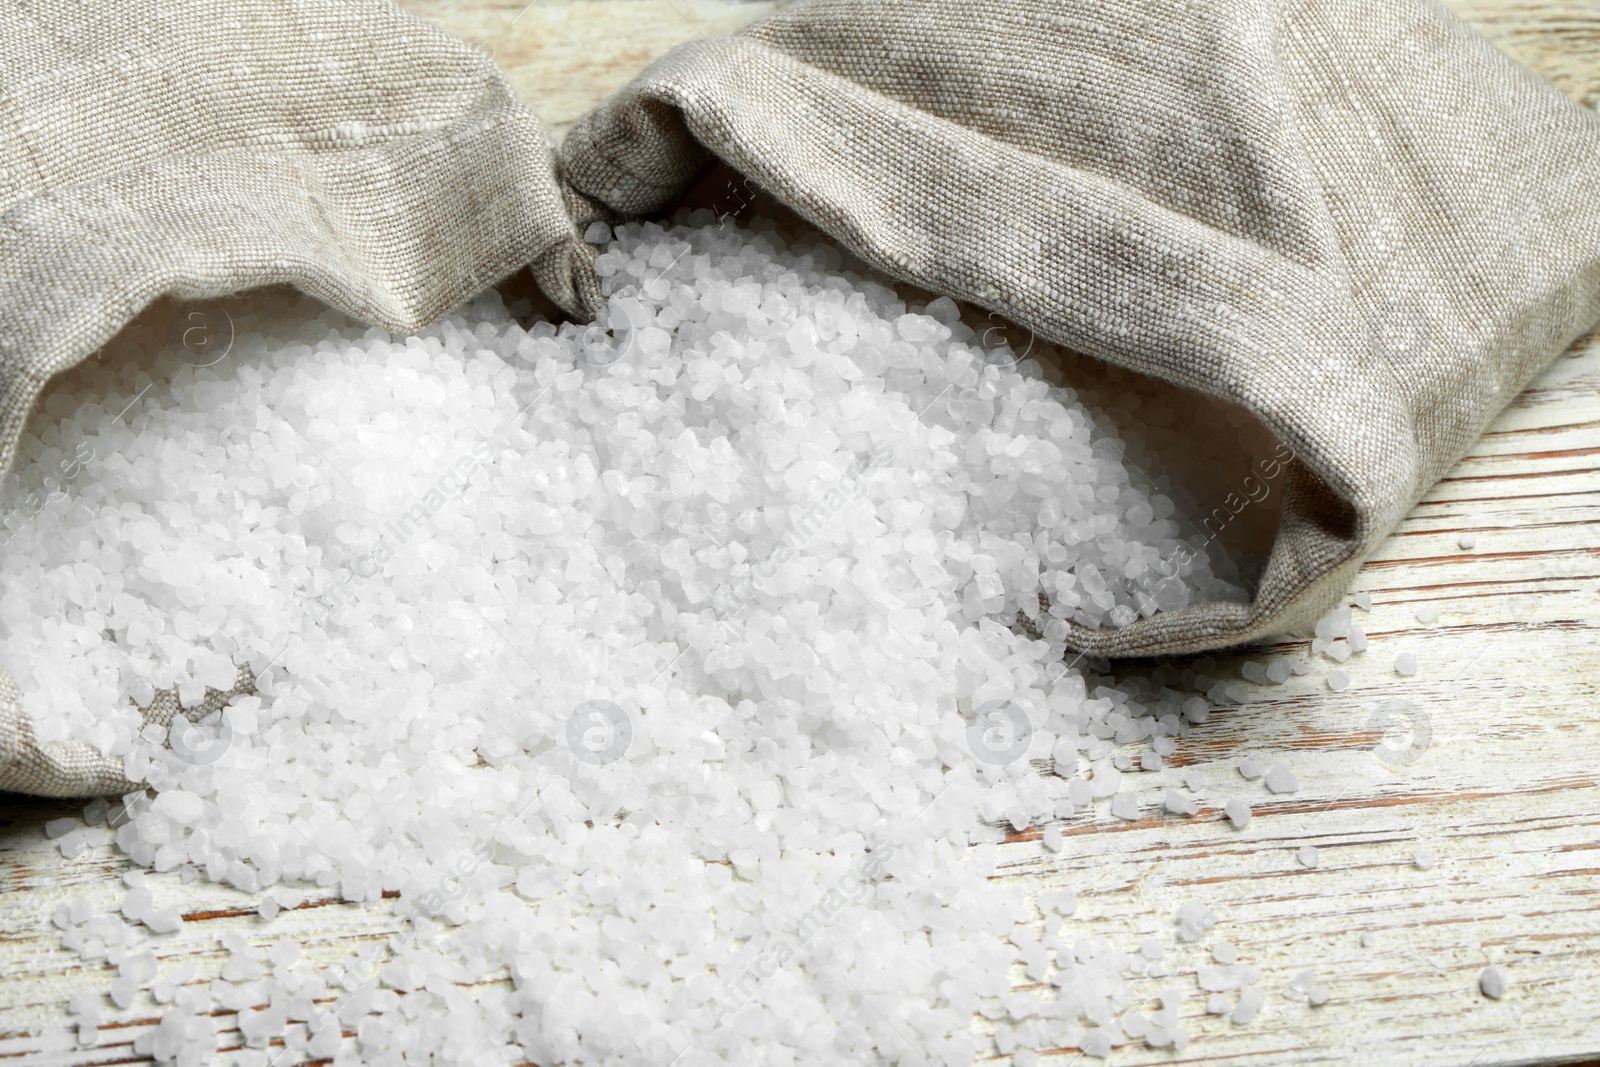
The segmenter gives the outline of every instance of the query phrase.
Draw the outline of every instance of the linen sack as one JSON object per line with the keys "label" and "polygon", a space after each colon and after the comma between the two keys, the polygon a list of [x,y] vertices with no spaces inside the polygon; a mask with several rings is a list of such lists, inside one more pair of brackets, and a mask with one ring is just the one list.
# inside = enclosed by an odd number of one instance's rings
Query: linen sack
{"label": "linen sack", "polygon": [[[158,295],[201,299],[272,284],[291,284],[354,317],[399,333],[420,329],[487,286],[527,265],[546,295],[580,315],[599,301],[592,250],[575,231],[571,215],[590,210],[561,189],[545,128],[515,97],[485,53],[381,0],[187,0],[171,3],[0,0],[0,472],[9,470],[19,436],[48,378],[90,356]],[[0,789],[48,795],[93,795],[130,791],[120,762],[77,742],[37,743],[11,677],[0,671]],[[164,693],[145,717],[165,723],[175,697]],[[213,691],[195,718],[227,698]]]}
{"label": "linen sack", "polygon": [[[579,318],[604,305],[581,227],[595,218],[664,211],[718,158],[872,264],[898,279],[1001,313],[1047,339],[1110,364],[1239,406],[1292,450],[1278,532],[1251,603],[1203,603],[1113,629],[1073,631],[1077,646],[1102,656],[1152,655],[1221,647],[1305,625],[1335,600],[1364,558],[1528,378],[1600,316],[1600,120],[1494,49],[1430,0],[1054,0],[816,0],[791,6],[742,34],[683,45],[581,121],[556,157],[485,56],[381,2],[201,0],[159,9],[116,0],[88,7],[0,8],[0,465],[8,466],[21,427],[47,377],[89,355],[155,295],[205,296],[287,282],[358,318],[405,332],[525,264],[551,299]],[[129,787],[112,762],[83,746],[34,744],[11,687],[0,686],[0,788],[69,795]]]}

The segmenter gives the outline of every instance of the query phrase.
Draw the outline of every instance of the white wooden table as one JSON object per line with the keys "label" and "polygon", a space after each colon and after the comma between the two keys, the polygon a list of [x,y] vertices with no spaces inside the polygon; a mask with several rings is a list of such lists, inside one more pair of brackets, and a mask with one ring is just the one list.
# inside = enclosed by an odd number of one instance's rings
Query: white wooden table
{"label": "white wooden table", "polygon": [[[1208,799],[1255,791],[1255,820],[1236,832],[1209,801],[1197,817],[1120,822],[1103,812],[1067,822],[1068,848],[1053,857],[1039,847],[1037,827],[1004,846],[1001,876],[1034,890],[1065,884],[1080,892],[1079,920],[1125,944],[1141,932],[1170,934],[1172,913],[1183,900],[1204,899],[1221,919],[1213,937],[1165,957],[1170,978],[1142,981],[1141,994],[1172,985],[1187,990],[1183,1023],[1194,1040],[1181,1055],[1129,1043],[1112,1063],[1451,1065],[1455,1067],[1600,1062],[1600,494],[1600,338],[1589,338],[1557,361],[1429,495],[1361,573],[1355,589],[1371,594],[1371,650],[1347,664],[1353,684],[1336,694],[1323,683],[1329,662],[1282,686],[1245,685],[1244,701],[1218,712],[1179,749],[1188,764],[1146,775],[1148,800],[1193,766],[1206,773]],[[78,811],[74,805],[9,796],[0,800],[0,1063],[138,1063],[130,1044],[158,1015],[146,994],[121,1013],[107,1003],[98,1046],[77,1048],[65,1027],[67,997],[108,987],[112,969],[85,967],[61,948],[47,917],[58,902],[84,894],[106,908],[120,895],[123,862],[104,844],[66,861],[42,833],[45,821]],[[674,0],[456,4],[446,0],[412,0],[412,9],[494,49],[519,91],[559,132],[655,54],[686,38],[735,28],[771,6]],[[333,960],[396,930],[385,909],[346,905],[320,895],[268,922],[255,916],[256,900],[229,888],[155,877],[157,902],[181,901],[188,921],[160,950],[164,970],[192,961],[202,980],[218,974],[225,955],[215,938],[233,928],[258,945],[294,940],[312,959]],[[1591,0],[1456,0],[1455,9],[1501,46],[1590,107],[1600,101],[1600,7]],[[1226,938],[1261,972],[1266,1008],[1246,1027],[1202,1012],[1193,972],[1214,937]],[[1244,755],[1292,766],[1301,787],[1276,798],[1236,776]],[[1384,738],[1373,712],[1390,700],[1408,701],[1425,730]],[[1220,658],[1208,674],[1238,682],[1244,660],[1309,652],[1301,641]],[[1490,961],[1505,966],[1512,987],[1499,1002],[1480,995],[1476,977]],[[1332,996],[1318,1008],[1293,995],[1290,979],[1309,969]],[[1400,651],[1414,652],[1421,667],[1413,678],[1391,669]],[[240,1043],[231,1014],[218,1017],[225,1048]],[[1442,609],[1437,623],[1417,623],[1413,608],[1427,602]],[[1307,843],[1320,850],[1317,868],[1302,866],[1296,851]],[[1438,856],[1426,871],[1411,862],[1422,845]],[[1063,1049],[1042,1062],[1065,1065],[1079,1053]],[[1380,742],[1415,761],[1378,758]],[[1473,551],[1458,547],[1462,533],[1478,537]]]}

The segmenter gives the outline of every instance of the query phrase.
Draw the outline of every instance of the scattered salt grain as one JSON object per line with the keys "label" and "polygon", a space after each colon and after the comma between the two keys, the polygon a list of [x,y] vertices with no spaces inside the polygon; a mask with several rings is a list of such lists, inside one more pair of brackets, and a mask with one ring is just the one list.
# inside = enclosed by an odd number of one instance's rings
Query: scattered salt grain
{"label": "scattered salt grain", "polygon": [[1394,668],[1397,674],[1404,676],[1412,676],[1416,674],[1418,667],[1415,655],[1410,652],[1403,652],[1396,657]]}
{"label": "scattered salt grain", "polygon": [[1268,664],[1266,671],[1266,675],[1269,682],[1280,685],[1285,683],[1291,675],[1291,667],[1288,661],[1283,659],[1277,659]]}
{"label": "scattered salt grain", "polygon": [[1370,594],[1366,592],[1356,593],[1353,599],[1356,606],[1364,611],[1372,611],[1372,603]]}
{"label": "scattered salt grain", "polygon": [[1328,642],[1346,635],[1350,624],[1351,615],[1349,607],[1340,607],[1335,609],[1320,619],[1315,625],[1315,636],[1323,641]]}
{"label": "scattered salt grain", "polygon": [[1290,990],[1292,995],[1304,1000],[1313,1007],[1320,1006],[1327,1002],[1330,995],[1327,989],[1316,982],[1314,974],[1309,971],[1297,973],[1290,983]]}
{"label": "scattered salt grain", "polygon": [[1471,550],[1475,548],[1477,541],[1476,535],[1465,534],[1458,537],[1458,545],[1463,550]]}
{"label": "scattered salt grain", "polygon": [[1212,958],[1219,964],[1226,965],[1231,965],[1237,962],[1237,949],[1228,941],[1219,941],[1213,947],[1211,951]]}
{"label": "scattered salt grain", "polygon": [[1280,794],[1293,792],[1298,789],[1298,781],[1292,770],[1285,765],[1277,764],[1266,774],[1264,783],[1269,792]]}
{"label": "scattered salt grain", "polygon": [[1051,825],[1044,830],[1041,836],[1043,846],[1052,853],[1060,853],[1064,847],[1064,838],[1060,826]]}
{"label": "scattered salt grain", "polygon": [[1372,948],[1377,944],[1377,937],[1375,933],[1371,932],[1363,932],[1360,938],[1361,947],[1369,949]]}
{"label": "scattered salt grain", "polygon": [[1435,622],[1440,616],[1441,610],[1438,605],[1429,603],[1415,609],[1415,616],[1418,621],[1425,624]]}
{"label": "scattered salt grain", "polygon": [[1265,997],[1260,991],[1253,987],[1246,987],[1241,991],[1238,1005],[1234,1010],[1230,1018],[1235,1025],[1244,1025],[1250,1023],[1265,1004]]}
{"label": "scattered salt grain", "polygon": [[1356,625],[1352,625],[1347,639],[1349,650],[1353,653],[1364,653],[1369,647],[1369,639],[1364,629]]}
{"label": "scattered salt grain", "polygon": [[1491,964],[1482,971],[1479,977],[1479,987],[1483,995],[1496,1000],[1501,999],[1506,993],[1508,986],[1508,977],[1506,971],[1499,965]]}
{"label": "scattered salt grain", "polygon": [[1340,692],[1347,688],[1350,682],[1349,674],[1339,670],[1334,670],[1329,673],[1327,677],[1327,685],[1329,689],[1335,692]]}
{"label": "scattered salt grain", "polygon": [[1175,914],[1176,926],[1176,935],[1180,941],[1191,942],[1199,940],[1215,926],[1217,921],[1216,917],[1209,907],[1199,901],[1191,901],[1180,905]]}
{"label": "scattered salt grain", "polygon": [[1252,816],[1251,806],[1245,799],[1238,797],[1229,799],[1224,805],[1224,813],[1236,829],[1243,829],[1250,823]]}
{"label": "scattered salt grain", "polygon": [[1265,772],[1265,767],[1260,761],[1247,757],[1240,761],[1237,767],[1238,773],[1245,778],[1252,781],[1261,778]]}
{"label": "scattered salt grain", "polygon": [[1187,816],[1196,814],[1199,809],[1198,802],[1174,789],[1168,789],[1164,791],[1163,806],[1166,811],[1173,813]]}
{"label": "scattered salt grain", "polygon": [[1192,768],[1184,772],[1183,781],[1186,788],[1192,791],[1198,791],[1204,787],[1205,781],[1204,774],[1202,770],[1198,768]]}
{"label": "scattered salt grain", "polygon": [[156,933],[172,933],[181,928],[183,921],[181,911],[177,906],[172,907],[152,909],[144,914],[142,920],[147,928]]}
{"label": "scattered salt grain", "polygon": [[[1055,943],[993,951],[1015,922],[1007,888],[990,881],[1002,826],[1033,826],[1107,796],[1113,816],[1138,818],[1138,797],[1121,789],[1112,746],[1146,745],[1142,769],[1169,765],[1162,743],[1209,718],[1208,702],[1139,678],[1105,687],[1065,658],[1069,628],[1116,626],[1204,600],[1248,600],[1236,561],[1195,549],[1161,474],[1122,458],[1147,446],[1028,361],[996,357],[950,301],[910,305],[886,285],[836,271],[837,249],[701,221],[700,227],[589,225],[606,302],[594,325],[520,323],[492,291],[413,338],[355,326],[314,302],[282,294],[239,316],[229,359],[196,368],[173,343],[191,324],[176,311],[63,378],[22,435],[5,505],[12,537],[0,554],[0,638],[39,739],[94,744],[154,790],[51,827],[64,857],[112,837],[133,865],[262,893],[259,915],[272,918],[287,884],[407,917],[403,939],[301,986],[309,1040],[292,1027],[273,987],[305,973],[230,934],[220,981],[150,980],[138,945],[183,924],[134,879],[114,916],[64,915],[85,962],[129,963],[109,991],[126,1008],[143,981],[172,997],[133,1054],[181,1064],[215,1058],[214,1011],[238,1012],[251,1063],[292,1034],[298,1059],[399,1062],[396,1043],[449,1033],[459,1062],[502,1062],[508,1032],[540,1063],[590,1058],[589,1043],[610,1048],[618,1004],[654,1046],[697,1047],[735,1010],[745,1034],[771,1039],[770,1061],[861,1063],[875,1056],[852,1024],[790,1037],[787,1018],[824,1019],[841,1004],[833,971],[852,973],[862,1003],[895,1001],[898,1026],[971,1062],[971,999],[1009,986],[1014,959],[1045,984],[1059,952],[1086,977],[1061,1025],[1097,1020],[1080,1047],[1102,1057],[1117,1043],[1126,953],[1072,948],[1070,891],[1050,898]],[[851,894],[851,914],[762,988],[741,944],[772,915],[806,912],[841,886],[884,880],[946,889],[937,902],[902,892]],[[137,708],[173,689],[185,707],[251,674],[255,689],[206,719],[152,729]],[[1038,1026],[1039,995],[1000,1008],[1015,1026],[1019,1065],[1057,1036]],[[21,503],[80,444],[97,455],[39,510]],[[452,976],[511,972],[512,990],[461,993]],[[1179,937],[1195,941],[1216,919],[1198,902],[1180,909]],[[1153,1047],[1185,1043],[1175,1017],[1145,1020]],[[961,975],[955,998],[906,1001],[951,973]],[[1237,702],[1249,692],[1210,678],[1194,688]],[[490,1028],[461,1013],[460,997],[482,998]],[[1041,753],[1072,779],[1035,772]]]}
{"label": "scattered salt grain", "polygon": [[1297,858],[1300,864],[1307,868],[1318,868],[1320,861],[1319,849],[1310,845],[1300,846],[1297,852]]}
{"label": "scattered salt grain", "polygon": [[1419,870],[1427,870],[1436,864],[1436,856],[1428,845],[1417,846],[1413,853],[1412,862]]}

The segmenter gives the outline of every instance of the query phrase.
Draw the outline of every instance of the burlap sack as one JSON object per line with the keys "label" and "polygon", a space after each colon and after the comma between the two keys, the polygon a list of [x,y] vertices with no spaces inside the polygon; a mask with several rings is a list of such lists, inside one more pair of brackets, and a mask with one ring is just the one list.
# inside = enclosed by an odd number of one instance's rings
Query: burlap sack
{"label": "burlap sack", "polygon": [[[718,156],[887,274],[1003,313],[1053,341],[1148,376],[1241,405],[1293,450],[1279,532],[1252,604],[1206,604],[1075,637],[1083,649],[1114,656],[1216,648],[1306,624],[1340,593],[1364,557],[1530,377],[1600,315],[1600,122],[1427,0],[1055,0],[826,0],[795,5],[741,36],[690,43],[658,62],[574,129],[556,166],[539,126],[481,54],[384,4],[199,0],[156,8],[123,0],[45,11],[4,0],[0,35],[0,468],[46,378],[90,354],[157,293],[203,296],[287,281],[352,315],[397,331],[416,327],[525,263],[552,299],[579,316],[600,306],[578,225],[601,212],[646,213],[665,208]],[[7,685],[0,684],[0,788],[67,795],[105,791],[119,772],[94,751],[40,752]]]}
{"label": "burlap sack", "polygon": [[[515,98],[486,54],[380,0],[196,0],[155,6],[130,0],[40,4],[0,0],[0,471],[8,470],[19,435],[47,378],[92,354],[150,301],[164,292],[197,299],[280,282],[291,284],[356,318],[404,333],[427,323],[525,264],[551,299],[580,314],[599,298],[591,257],[570,217],[587,209],[560,189],[544,127]],[[89,795],[126,790],[120,764],[79,743],[37,745],[10,678],[0,674],[0,788],[49,795]]]}
{"label": "burlap sack", "polygon": [[715,154],[886,273],[999,312],[1074,350],[1244,407],[1293,451],[1278,533],[1252,603],[1204,603],[1116,628],[1073,633],[1077,646],[1107,656],[1185,652],[1230,645],[1308,625],[1341,594],[1366,556],[1532,376],[1600,316],[1600,119],[1498,51],[1431,0],[1055,0],[813,0],[782,12],[739,36],[684,44],[579,123],[562,145],[563,178],[623,214],[666,206]]}

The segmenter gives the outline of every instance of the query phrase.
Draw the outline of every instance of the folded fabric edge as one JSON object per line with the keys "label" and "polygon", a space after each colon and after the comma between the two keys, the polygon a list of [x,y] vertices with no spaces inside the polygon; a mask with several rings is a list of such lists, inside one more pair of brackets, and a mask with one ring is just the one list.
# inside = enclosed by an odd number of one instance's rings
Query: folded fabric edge
{"label": "folded fabric edge", "polygon": [[122,759],[106,756],[86,743],[73,741],[38,743],[31,720],[22,706],[17,685],[8,672],[0,668],[0,791],[59,798],[87,798],[125,794],[141,787],[124,777]]}
{"label": "folded fabric edge", "polygon": [[[197,158],[167,159],[124,171],[94,185],[65,187],[18,203],[0,219],[0,470],[8,470],[21,433],[47,380],[91,355],[150,303],[163,295],[200,300],[285,283],[356,319],[402,333],[424,328],[478,292],[529,265],[551,298],[572,314],[591,313],[599,294],[591,266],[593,254],[568,215],[541,124],[514,103],[491,115],[469,115],[453,126],[340,154],[233,149]],[[439,188],[467,190],[478,218],[473,242],[438,238],[460,222],[449,217],[459,202],[440,204]],[[375,212],[367,202],[371,182],[406,174],[383,195],[404,198]],[[435,254],[441,244],[454,251],[442,259]],[[188,194],[175,205],[174,188]]]}

